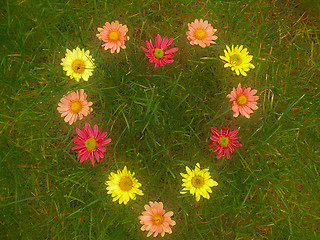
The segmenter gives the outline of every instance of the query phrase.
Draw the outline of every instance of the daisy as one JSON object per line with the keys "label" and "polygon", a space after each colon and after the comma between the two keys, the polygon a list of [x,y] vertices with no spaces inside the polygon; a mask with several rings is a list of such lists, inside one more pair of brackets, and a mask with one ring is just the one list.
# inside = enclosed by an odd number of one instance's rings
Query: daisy
{"label": "daisy", "polygon": [[88,81],[88,79],[92,74],[92,72],[95,67],[93,63],[94,60],[90,54],[89,50],[85,51],[82,49],[80,50],[77,46],[77,48],[70,51],[69,49],[65,50],[67,51],[65,58],[62,58],[62,62],[61,65],[63,66],[63,70],[66,71],[66,75],[73,79],[73,78],[77,81],[79,81],[81,77],[83,80]]}
{"label": "daisy", "polygon": [[195,21],[191,23],[188,23],[189,31],[185,34],[187,34],[187,38],[190,42],[191,45],[199,45],[203,48],[210,45],[211,44],[215,44],[214,39],[215,41],[218,37],[213,34],[218,30],[212,27],[210,23],[208,23],[207,19],[206,21],[195,19]]}
{"label": "daisy", "polygon": [[87,95],[85,94],[83,88],[79,91],[71,92],[66,96],[62,98],[58,104],[59,107],[57,109],[60,114],[61,112],[61,117],[65,117],[64,121],[69,123],[70,125],[76,121],[79,116],[79,120],[83,120],[83,116],[87,116],[92,110],[93,109],[89,107],[94,103],[86,101]]}
{"label": "daisy", "polygon": [[232,103],[232,109],[234,113],[233,115],[234,117],[238,117],[239,113],[247,118],[250,118],[250,113],[253,113],[252,109],[253,110],[254,110],[258,109],[256,100],[260,99],[259,98],[258,96],[254,96],[257,92],[257,90],[253,89],[252,91],[251,88],[244,88],[246,87],[241,88],[241,84],[239,82],[237,89],[233,88],[233,90],[229,95],[228,93],[227,98],[229,98]]}
{"label": "daisy", "polygon": [[86,123],[84,128],[81,130],[77,128],[76,127],[76,131],[78,135],[78,137],[73,139],[73,141],[77,146],[73,147],[72,150],[77,150],[78,154],[78,157],[81,163],[89,158],[90,158],[92,164],[94,167],[94,157],[96,158],[97,162],[99,162],[99,158],[103,158],[106,151],[105,147],[103,145],[107,144],[111,142],[111,139],[105,139],[109,133],[105,132],[99,131],[97,125],[94,125],[93,130],[91,127],[89,123]]}
{"label": "daisy", "polygon": [[126,40],[129,40],[129,37],[125,35],[128,31],[128,29],[126,25],[119,24],[119,23],[120,22],[116,21],[115,22],[111,22],[111,24],[107,21],[103,27],[104,28],[98,28],[99,34],[96,34],[96,35],[100,41],[101,40],[105,42],[101,45],[103,46],[105,50],[110,49],[112,54],[116,51],[118,53],[120,52],[120,48],[124,49],[126,48],[125,43]]}
{"label": "daisy", "polygon": [[184,187],[180,193],[184,194],[190,191],[190,193],[196,197],[196,201],[199,201],[201,196],[208,199],[210,198],[208,192],[212,194],[211,187],[216,186],[219,184],[211,178],[210,174],[209,169],[206,169],[200,170],[200,165],[201,164],[197,163],[194,171],[189,169],[191,168],[187,167],[186,168],[187,174],[181,173],[180,173],[183,178],[182,180],[183,182],[182,186]]}
{"label": "daisy", "polygon": [[220,56],[221,59],[225,61],[225,63],[224,67],[231,67],[231,70],[236,72],[237,75],[240,75],[240,72],[243,76],[247,76],[246,70],[247,71],[256,67],[251,63],[249,62],[252,60],[253,56],[248,54],[247,48],[243,49],[243,48],[242,44],[239,48],[238,44],[235,48],[233,44],[231,48],[231,49],[227,46],[226,45],[227,50],[224,50],[225,56]]}
{"label": "daisy", "polygon": [[122,171],[119,171],[118,169],[117,173],[115,173],[111,172],[111,176],[110,174],[109,179],[105,184],[109,186],[105,189],[107,189],[109,194],[113,197],[113,201],[115,201],[119,200],[119,204],[123,204],[121,203],[127,204],[127,202],[131,199],[135,200],[135,196],[136,194],[141,195],[143,195],[143,193],[139,188],[141,185],[136,178],[134,178],[135,173],[130,173],[132,172],[128,171],[126,165]]}
{"label": "daisy", "polygon": [[210,148],[214,148],[213,152],[217,152],[217,158],[227,155],[227,159],[231,158],[230,157],[230,153],[234,152],[234,147],[242,147],[242,144],[239,143],[236,136],[238,132],[238,130],[234,130],[230,132],[230,126],[228,126],[226,131],[222,126],[220,132],[219,130],[212,127],[211,129],[212,133],[211,137],[209,138],[213,141],[209,146]]}
{"label": "daisy", "polygon": [[144,207],[146,211],[143,212],[141,216],[137,217],[143,225],[141,228],[142,231],[149,231],[147,235],[148,238],[151,234],[155,234],[152,236],[156,237],[159,233],[163,238],[166,232],[167,233],[171,234],[172,232],[170,225],[173,226],[177,223],[173,220],[171,220],[172,215],[173,217],[173,212],[171,211],[164,213],[166,212],[163,208],[163,203],[161,202],[151,202],[150,200],[149,205],[145,205]]}
{"label": "daisy", "polygon": [[146,55],[149,59],[149,61],[155,63],[155,71],[159,66],[163,66],[164,64],[171,63],[175,60],[172,59],[174,58],[173,53],[179,50],[178,49],[177,47],[173,48],[167,49],[171,44],[173,42],[173,38],[168,39],[168,37],[164,37],[162,41],[162,37],[158,34],[155,39],[155,48],[151,40],[150,41],[146,41],[147,48],[146,48],[142,46],[141,47],[146,53]]}

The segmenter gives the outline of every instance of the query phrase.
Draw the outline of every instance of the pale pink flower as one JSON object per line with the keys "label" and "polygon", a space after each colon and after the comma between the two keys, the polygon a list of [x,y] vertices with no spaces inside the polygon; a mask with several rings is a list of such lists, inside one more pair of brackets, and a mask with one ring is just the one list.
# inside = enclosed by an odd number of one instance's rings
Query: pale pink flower
{"label": "pale pink flower", "polygon": [[189,31],[185,34],[187,34],[187,38],[190,42],[191,45],[199,45],[203,48],[210,45],[211,44],[215,44],[214,39],[215,41],[218,37],[214,34],[217,30],[212,27],[210,23],[208,23],[207,19],[206,21],[195,19],[195,21],[191,23],[188,23]]}

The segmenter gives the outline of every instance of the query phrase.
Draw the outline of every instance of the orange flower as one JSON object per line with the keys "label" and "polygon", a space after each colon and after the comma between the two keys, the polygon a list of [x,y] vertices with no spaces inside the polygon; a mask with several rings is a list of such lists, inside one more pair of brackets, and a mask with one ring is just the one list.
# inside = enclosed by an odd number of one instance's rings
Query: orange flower
{"label": "orange flower", "polygon": [[199,45],[203,48],[210,45],[211,44],[215,44],[214,39],[215,41],[218,37],[213,34],[218,30],[212,27],[211,24],[206,21],[195,19],[195,21],[191,23],[187,23],[190,31],[186,33],[187,35],[187,39],[190,40],[190,44],[193,45]]}

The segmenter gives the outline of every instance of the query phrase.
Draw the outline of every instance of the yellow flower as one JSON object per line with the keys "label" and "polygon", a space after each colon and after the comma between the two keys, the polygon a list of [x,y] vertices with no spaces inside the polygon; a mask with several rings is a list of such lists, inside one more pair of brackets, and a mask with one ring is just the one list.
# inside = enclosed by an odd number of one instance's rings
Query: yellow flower
{"label": "yellow flower", "polygon": [[189,169],[191,168],[187,167],[186,168],[187,173],[188,174],[180,173],[183,178],[182,180],[183,182],[182,186],[184,187],[180,193],[183,194],[187,193],[187,191],[191,191],[189,192],[196,197],[196,201],[199,201],[201,196],[205,198],[209,199],[209,195],[208,192],[212,194],[211,187],[216,186],[219,184],[211,178],[210,174],[209,169],[206,169],[200,170],[200,165],[201,164],[197,163],[194,171]]}
{"label": "yellow flower", "polygon": [[134,179],[134,172],[127,171],[126,165],[122,171],[118,170],[117,174],[112,172],[110,176],[109,177],[109,181],[106,181],[105,185],[108,185],[107,189],[109,194],[113,197],[113,201],[115,201],[119,200],[119,204],[123,204],[121,203],[127,204],[131,197],[131,199],[135,200],[135,194],[142,195],[143,195],[143,192],[139,189],[138,189],[141,185],[135,177]]}
{"label": "yellow flower", "polygon": [[243,76],[247,76],[246,70],[247,71],[256,67],[251,63],[249,62],[252,60],[253,56],[248,54],[247,48],[243,49],[243,48],[242,44],[239,48],[238,44],[235,48],[233,44],[231,48],[231,49],[227,46],[226,45],[227,50],[224,50],[225,56],[220,56],[221,59],[225,61],[225,63],[224,67],[231,67],[231,70],[236,72],[237,75],[240,75],[240,72]]}
{"label": "yellow flower", "polygon": [[79,81],[81,77],[83,80],[88,81],[88,79],[92,74],[92,72],[95,67],[93,63],[94,59],[90,56],[90,52],[89,50],[85,51],[82,49],[80,50],[77,46],[77,48],[70,51],[69,49],[65,50],[67,51],[65,58],[62,58],[62,62],[61,65],[63,66],[63,70],[66,71],[66,75],[73,79],[73,78],[77,81]]}

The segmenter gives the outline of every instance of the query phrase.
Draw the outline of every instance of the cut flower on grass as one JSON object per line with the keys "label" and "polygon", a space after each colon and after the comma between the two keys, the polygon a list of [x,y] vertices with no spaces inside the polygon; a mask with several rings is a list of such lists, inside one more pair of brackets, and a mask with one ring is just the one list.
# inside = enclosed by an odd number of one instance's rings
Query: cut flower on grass
{"label": "cut flower on grass", "polygon": [[155,46],[153,45],[152,40],[148,41],[146,41],[147,48],[146,48],[142,46],[140,47],[146,52],[146,56],[148,57],[150,62],[155,63],[155,71],[159,66],[163,66],[164,64],[171,63],[175,60],[172,59],[174,58],[173,53],[179,50],[178,49],[177,47],[173,48],[167,49],[171,44],[173,42],[173,38],[168,39],[168,37],[164,37],[162,41],[162,37],[158,34],[155,39]]}
{"label": "cut flower on grass", "polygon": [[225,56],[220,56],[221,59],[225,61],[225,65],[224,66],[225,68],[230,67],[232,71],[235,71],[237,75],[240,75],[240,72],[243,76],[247,76],[246,70],[247,71],[256,67],[251,63],[249,62],[252,60],[253,56],[248,54],[247,48],[243,49],[243,45],[234,47],[234,45],[232,45],[231,50],[228,45],[227,47],[226,45],[227,50],[224,50]]}
{"label": "cut flower on grass", "polygon": [[237,89],[233,88],[233,90],[228,96],[227,94],[227,98],[229,98],[232,103],[232,109],[234,113],[233,116],[238,118],[239,114],[239,113],[247,118],[250,118],[250,113],[253,113],[252,109],[253,110],[254,110],[258,109],[256,101],[260,98],[258,96],[254,96],[257,92],[257,90],[249,88],[241,87],[241,85],[239,82]]}
{"label": "cut flower on grass", "polygon": [[180,193],[185,195],[188,191],[189,192],[196,197],[196,201],[199,201],[201,196],[207,199],[209,199],[210,198],[209,193],[212,193],[211,187],[216,186],[219,184],[211,178],[210,174],[209,169],[206,169],[200,170],[200,165],[198,162],[194,170],[190,170],[190,168],[186,166],[186,170],[187,174],[181,173],[180,173],[183,178],[182,180],[183,182],[182,186],[184,187]]}
{"label": "cut flower on grass", "polygon": [[195,19],[195,21],[191,23],[188,23],[189,31],[185,34],[187,34],[187,38],[190,42],[191,45],[199,45],[203,48],[210,45],[211,44],[215,44],[214,39],[215,41],[218,37],[213,34],[218,30],[212,27],[210,23],[208,23],[207,19],[206,21]]}
{"label": "cut flower on grass", "polygon": [[79,116],[79,120],[83,120],[83,116],[87,116],[91,111],[92,113],[92,107],[91,109],[92,102],[88,102],[87,99],[87,95],[85,94],[83,89],[74,92],[68,93],[68,95],[62,98],[58,104],[58,108],[57,109],[60,114],[61,112],[61,117],[64,117],[64,121],[69,123],[70,125],[76,121]]}
{"label": "cut flower on grass", "polygon": [[63,70],[66,71],[66,75],[73,79],[73,78],[77,81],[78,81],[82,78],[83,80],[88,81],[88,79],[92,74],[93,69],[95,68],[94,64],[94,60],[90,54],[90,50],[84,51],[85,50],[78,47],[77,48],[70,51],[69,49],[65,50],[67,51],[65,58],[62,58],[62,62],[61,65],[63,66]]}
{"label": "cut flower on grass", "polygon": [[150,200],[149,205],[144,206],[145,210],[139,218],[141,224],[144,224],[141,228],[142,231],[149,231],[147,235],[147,237],[148,237],[154,233],[153,237],[156,237],[159,233],[163,238],[166,232],[167,233],[171,234],[172,232],[170,225],[173,226],[177,223],[173,220],[170,218],[174,215],[172,211],[166,212],[163,208],[163,203],[161,202],[151,202]]}
{"label": "cut flower on grass", "polygon": [[108,192],[107,193],[112,195],[113,201],[115,201],[119,200],[119,204],[123,204],[121,203],[127,204],[130,199],[136,200],[134,199],[136,199],[135,195],[143,195],[143,193],[139,188],[141,185],[135,177],[134,178],[135,173],[130,173],[132,172],[128,171],[126,165],[122,171],[119,171],[118,169],[117,173],[113,173],[112,171],[109,177],[109,181],[106,182]]}
{"label": "cut flower on grass", "polygon": [[212,134],[210,138],[213,142],[208,146],[214,150],[212,151],[217,152],[217,158],[221,158],[221,157],[226,155],[228,160],[230,157],[230,153],[234,152],[234,147],[242,147],[242,144],[239,143],[236,136],[238,132],[238,130],[236,130],[230,131],[230,126],[228,126],[226,131],[222,126],[220,131],[217,129],[212,127],[211,130]]}
{"label": "cut flower on grass", "polygon": [[121,48],[124,49],[126,48],[125,43],[126,40],[129,40],[129,37],[125,35],[128,31],[128,29],[126,25],[119,24],[119,23],[120,22],[116,21],[115,22],[111,22],[111,24],[107,21],[103,27],[104,28],[98,28],[99,34],[95,35],[99,38],[98,39],[103,41],[102,47],[106,50],[110,49],[112,54],[113,53],[115,52],[119,53]]}
{"label": "cut flower on grass", "polygon": [[100,130],[98,130],[98,126],[96,124],[92,129],[89,123],[86,123],[84,128],[81,130],[77,128],[76,127],[76,131],[78,135],[78,137],[73,139],[73,141],[77,146],[73,147],[72,150],[77,150],[78,154],[78,157],[81,163],[89,158],[90,158],[92,164],[94,167],[94,159],[95,157],[98,163],[99,159],[104,157],[104,153],[106,152],[106,148],[103,145],[107,144],[111,142],[111,139],[104,139],[106,138],[108,134],[107,132],[103,132]]}

